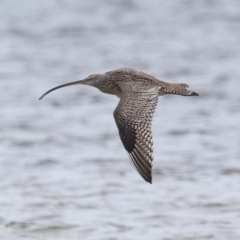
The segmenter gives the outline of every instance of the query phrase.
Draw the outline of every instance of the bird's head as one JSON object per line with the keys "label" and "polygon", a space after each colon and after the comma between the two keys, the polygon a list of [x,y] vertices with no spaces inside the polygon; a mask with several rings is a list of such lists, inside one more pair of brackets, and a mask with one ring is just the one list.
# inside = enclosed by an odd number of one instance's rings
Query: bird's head
{"label": "bird's head", "polygon": [[94,86],[96,87],[101,79],[102,75],[103,74],[92,74],[90,75],[84,79],[82,80],[82,84],[88,85],[90,86]]}
{"label": "bird's head", "polygon": [[82,84],[86,85],[93,86],[97,87],[99,82],[100,82],[102,74],[93,74],[91,75],[90,75],[84,79],[83,80],[79,80],[74,82],[72,82],[55,87],[51,89],[42,95],[39,99],[40,100],[49,93],[60,88],[66,87],[68,86]]}

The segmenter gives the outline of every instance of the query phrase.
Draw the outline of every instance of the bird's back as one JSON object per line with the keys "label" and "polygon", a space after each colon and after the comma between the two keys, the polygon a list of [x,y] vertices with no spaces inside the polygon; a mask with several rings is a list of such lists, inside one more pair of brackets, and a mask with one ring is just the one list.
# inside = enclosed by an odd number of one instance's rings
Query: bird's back
{"label": "bird's back", "polygon": [[135,86],[135,90],[138,91],[143,91],[147,89],[152,87],[158,89],[159,89],[159,97],[160,95],[169,94],[173,94],[185,96],[198,96],[198,93],[191,91],[188,89],[189,85],[184,83],[171,83],[162,81],[158,79],[151,74],[146,73],[142,71],[133,69],[131,68],[122,68],[109,72],[105,73],[114,76],[113,78],[116,84],[119,81],[131,82],[130,83]]}
{"label": "bird's back", "polygon": [[139,70],[137,70],[130,68],[122,68],[118,69],[104,73],[107,75],[110,75],[115,76],[116,80],[118,78],[126,78],[130,80],[130,79],[134,81],[135,80],[143,79],[154,80],[158,80],[152,75]]}
{"label": "bird's back", "polygon": [[162,86],[163,86],[168,83],[166,83],[157,79],[157,78],[152,75],[139,70],[137,70],[130,68],[121,68],[116,70],[110,71],[105,73],[106,79],[110,79],[108,80],[113,81],[117,84],[117,82],[121,81],[122,82],[129,82],[136,86],[142,86],[144,89],[144,86],[157,86],[155,87]]}

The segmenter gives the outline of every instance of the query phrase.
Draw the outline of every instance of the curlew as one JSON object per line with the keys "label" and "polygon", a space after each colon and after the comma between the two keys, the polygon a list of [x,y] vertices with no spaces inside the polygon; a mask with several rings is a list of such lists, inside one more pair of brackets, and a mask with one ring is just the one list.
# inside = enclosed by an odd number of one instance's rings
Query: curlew
{"label": "curlew", "polygon": [[42,95],[39,99],[40,100],[49,93],[57,89],[73,85],[82,84],[92,86],[97,88],[104,93],[116,95],[120,100],[113,114],[116,124],[118,128],[121,141],[129,156],[134,166],[145,181],[152,183],[153,144],[151,128],[152,120],[157,104],[159,96],[167,94],[173,94],[185,96],[198,96],[199,94],[193,91],[188,90],[189,85],[182,83],[175,84],[158,80],[157,78],[147,73],[129,68],[123,68],[111,71],[102,74],[94,74],[89,76],[82,80],[77,81],[61,85],[51,89]]}

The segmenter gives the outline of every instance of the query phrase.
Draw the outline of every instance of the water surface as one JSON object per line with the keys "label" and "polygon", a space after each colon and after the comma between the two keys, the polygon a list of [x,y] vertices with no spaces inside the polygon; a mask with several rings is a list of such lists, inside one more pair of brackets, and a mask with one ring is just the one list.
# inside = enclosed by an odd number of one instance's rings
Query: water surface
{"label": "water surface", "polygon": [[[240,2],[236,0],[226,1],[126,1],[75,1],[26,1],[22,2],[2,0],[0,4],[0,76],[1,100],[0,117],[0,238],[9,240],[40,239],[133,240],[137,239],[166,240],[215,240],[240,239],[240,136],[240,70],[239,66],[240,38]],[[197,99],[177,96],[160,97],[153,123],[154,151],[153,185],[144,182],[132,166],[121,144],[112,114],[119,100],[115,96],[105,95],[92,87],[76,86],[62,89],[52,93],[42,100],[37,101],[43,92],[57,85],[83,78],[92,73],[101,73],[121,67],[131,67],[152,73],[164,81],[189,83],[192,90],[201,93]]]}

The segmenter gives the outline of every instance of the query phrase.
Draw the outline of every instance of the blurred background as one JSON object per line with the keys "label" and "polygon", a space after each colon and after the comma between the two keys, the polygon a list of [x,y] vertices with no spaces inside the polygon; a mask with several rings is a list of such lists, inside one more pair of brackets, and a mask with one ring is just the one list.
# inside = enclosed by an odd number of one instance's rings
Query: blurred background
{"label": "blurred background", "polygon": [[[26,0],[21,2],[14,0],[0,0],[0,7],[0,155],[0,238],[9,240],[22,239],[40,239],[133,240],[137,239],[172,240],[240,239],[240,64],[240,0],[209,0],[203,1],[183,0],[153,1],[135,0],[101,0],[97,1],[59,0]],[[114,96],[104,94],[94,88],[83,86],[74,86],[53,92],[41,101],[37,99],[46,91],[55,86],[84,78],[90,74],[105,72],[122,67],[130,67],[151,73],[161,80],[177,83],[188,83],[191,89],[201,94],[198,98],[175,96],[160,97],[153,123],[154,150],[153,185],[146,183],[134,169],[120,141],[112,114],[119,100]]]}

